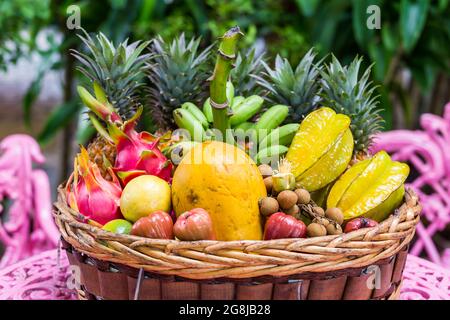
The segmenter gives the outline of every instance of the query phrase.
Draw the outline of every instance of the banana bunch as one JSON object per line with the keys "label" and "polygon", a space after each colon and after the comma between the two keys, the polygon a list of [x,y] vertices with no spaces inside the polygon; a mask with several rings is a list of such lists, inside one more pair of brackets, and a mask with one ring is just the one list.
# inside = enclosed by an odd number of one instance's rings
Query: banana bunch
{"label": "banana bunch", "polygon": [[[288,115],[289,110],[287,106],[283,105],[275,105],[263,110],[264,99],[257,95],[252,95],[248,97],[238,96],[234,96],[234,88],[231,82],[227,82],[227,96],[230,106],[228,111],[230,124],[233,131],[233,135],[237,145],[246,151],[256,162],[261,163],[271,159],[277,159],[286,153],[292,140],[299,128],[299,124],[293,123],[287,124],[280,126],[285,120]],[[180,108],[173,110],[173,117],[178,127],[185,129],[189,132],[191,141],[201,142],[206,140],[213,135],[208,132],[211,128],[213,121],[213,115],[212,108],[209,97],[204,103],[202,109],[190,102],[186,102]],[[190,143],[183,146],[190,147]],[[184,149],[184,154],[188,151]]]}

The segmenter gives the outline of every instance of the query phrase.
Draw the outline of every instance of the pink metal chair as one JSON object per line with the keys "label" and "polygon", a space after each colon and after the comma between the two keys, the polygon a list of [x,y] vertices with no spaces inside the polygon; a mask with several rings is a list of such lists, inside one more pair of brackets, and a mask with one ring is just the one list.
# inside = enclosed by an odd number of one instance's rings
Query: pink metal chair
{"label": "pink metal chair", "polygon": [[51,215],[52,206],[49,179],[43,170],[33,168],[33,163],[42,164],[45,160],[36,141],[31,136],[19,134],[6,137],[0,143],[0,241],[6,249],[0,261],[0,269],[32,255],[56,247],[59,238],[59,234]]}
{"label": "pink metal chair", "polygon": [[443,118],[432,114],[423,114],[420,120],[421,130],[414,131],[406,130],[397,130],[381,133],[377,136],[372,151],[374,152],[383,149],[391,153],[394,160],[407,161],[413,169],[411,175],[413,179],[409,184],[418,192],[423,208],[423,222],[417,226],[418,238],[409,252],[417,256],[425,252],[431,261],[444,266],[450,266],[450,248],[443,248],[439,251],[432,239],[436,233],[443,230],[450,221],[450,102],[445,106]]}

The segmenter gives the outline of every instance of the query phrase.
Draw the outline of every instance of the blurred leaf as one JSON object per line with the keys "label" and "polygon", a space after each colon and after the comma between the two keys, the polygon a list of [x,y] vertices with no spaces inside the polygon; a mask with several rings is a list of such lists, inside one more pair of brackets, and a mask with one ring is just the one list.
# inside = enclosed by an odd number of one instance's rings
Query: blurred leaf
{"label": "blurred leaf", "polygon": [[301,10],[303,14],[304,15],[308,17],[312,16],[315,12],[317,7],[320,2],[320,0],[296,0],[296,2],[298,6]]}
{"label": "blurred leaf", "polygon": [[398,38],[395,32],[393,32],[391,25],[385,23],[382,28],[381,30],[382,40],[384,46],[388,51],[393,52],[397,49],[398,45]]}
{"label": "blurred leaf", "polygon": [[203,1],[195,0],[186,0],[187,3],[190,9],[191,10],[197,24],[200,34],[204,36],[206,34],[207,22],[208,20],[206,14],[206,9],[203,3]]}
{"label": "blurred leaf", "polygon": [[438,9],[441,13],[442,12],[446,9],[449,4],[449,0],[439,0],[438,3]]}
{"label": "blurred leaf", "polygon": [[39,143],[43,145],[47,144],[56,134],[60,129],[65,127],[77,114],[80,108],[80,104],[77,100],[73,100],[66,103],[64,103],[54,109],[49,116],[41,132],[39,133],[37,138]]}
{"label": "blurred leaf", "polygon": [[405,90],[400,83],[393,81],[391,84],[391,91],[397,95],[395,96],[399,99],[403,114],[404,121],[407,128],[411,128],[414,120],[412,117],[413,110],[412,109],[412,103],[409,95]]}
{"label": "blurred leaf", "polygon": [[380,105],[384,107],[381,110],[381,115],[385,121],[383,130],[384,129],[385,131],[394,129],[393,128],[393,110],[389,97],[389,91],[387,87],[385,86],[380,85],[377,89],[380,95]]}
{"label": "blurred leaf", "polygon": [[368,49],[371,60],[374,62],[374,67],[373,67],[375,79],[379,82],[382,82],[385,77],[388,68],[392,57],[392,54],[387,51],[383,46],[375,42],[370,42]]}
{"label": "blurred leaf", "polygon": [[369,16],[367,12],[367,8],[371,5],[376,5],[380,6],[381,1],[371,0],[353,0],[352,17],[353,15],[352,23],[356,41],[362,47],[366,47],[373,37],[374,37],[376,29],[369,29],[367,26],[367,20]]}
{"label": "blurred leaf", "polygon": [[435,79],[436,75],[436,71],[428,64],[422,60],[418,59],[418,60],[413,63],[415,64],[411,64],[410,68],[414,78],[419,84],[423,92],[429,92],[434,84]]}
{"label": "blurred leaf", "polygon": [[42,81],[45,74],[45,70],[41,68],[37,75],[28,88],[25,95],[23,99],[24,121],[26,126],[29,127],[31,126],[31,109],[33,105],[37,99],[41,91],[42,87]]}
{"label": "blurred leaf", "polygon": [[429,0],[402,0],[400,8],[400,29],[403,43],[403,47],[406,52],[410,52],[416,44],[421,34],[424,27],[427,15],[429,3]]}
{"label": "blurred leaf", "polygon": [[88,120],[86,120],[84,126],[80,127],[77,128],[77,132],[76,137],[77,144],[86,145],[95,135],[97,131],[96,130],[92,125],[90,125]]}

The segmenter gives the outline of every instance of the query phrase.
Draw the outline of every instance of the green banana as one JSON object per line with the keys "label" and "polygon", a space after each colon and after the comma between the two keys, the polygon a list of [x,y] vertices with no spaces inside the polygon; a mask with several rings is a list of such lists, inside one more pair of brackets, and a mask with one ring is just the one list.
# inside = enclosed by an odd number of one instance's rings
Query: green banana
{"label": "green banana", "polygon": [[200,142],[192,141],[181,141],[169,147],[165,152],[165,156],[170,158],[175,165],[178,165],[179,163],[186,154],[195,146]]}
{"label": "green banana", "polygon": [[254,124],[255,123],[249,122],[245,121],[247,122],[243,122],[236,126],[235,129],[242,129],[246,131],[247,130],[252,128]]}
{"label": "green banana", "polygon": [[231,105],[233,101],[234,97],[234,86],[231,81],[227,81],[226,88],[226,96],[229,103]]}
{"label": "green banana", "polygon": [[241,96],[235,96],[232,101],[231,108],[233,110],[235,110],[239,104],[240,105],[245,99],[245,97]]}
{"label": "green banana", "polygon": [[266,136],[260,141],[259,145],[262,147],[269,147],[272,143],[280,145],[289,146],[292,140],[299,128],[301,124],[294,123],[290,123],[277,128],[273,130]]}
{"label": "green banana", "polygon": [[264,112],[256,123],[255,125],[255,129],[269,129],[269,130],[277,128],[286,118],[290,109],[284,105],[274,105]]}
{"label": "green banana", "polygon": [[288,151],[288,147],[281,145],[275,145],[267,148],[261,149],[259,151],[256,156],[256,162],[259,164],[263,163],[267,163],[267,160],[273,159],[277,159],[283,155]]}
{"label": "green banana", "polygon": [[203,129],[207,129],[209,126],[209,125],[208,121],[204,113],[194,104],[190,102],[187,102],[182,104],[181,108],[186,110],[190,112],[202,125],[205,128]]}
{"label": "green banana", "polygon": [[213,122],[213,118],[212,107],[210,104],[210,98],[209,98],[207,99],[206,99],[203,105],[203,112],[205,116],[206,117],[208,122],[211,123]]}
{"label": "green banana", "polygon": [[235,113],[230,117],[230,122],[231,126],[236,126],[243,122],[248,120],[260,111],[261,108],[264,101],[262,97],[255,95],[251,95],[253,96],[248,97],[240,104],[236,108],[233,112]]}
{"label": "green banana", "polygon": [[179,127],[185,129],[189,132],[191,136],[191,140],[196,141],[202,141],[204,136],[205,132],[201,123],[186,109],[178,108],[173,111],[173,116],[176,123]]}

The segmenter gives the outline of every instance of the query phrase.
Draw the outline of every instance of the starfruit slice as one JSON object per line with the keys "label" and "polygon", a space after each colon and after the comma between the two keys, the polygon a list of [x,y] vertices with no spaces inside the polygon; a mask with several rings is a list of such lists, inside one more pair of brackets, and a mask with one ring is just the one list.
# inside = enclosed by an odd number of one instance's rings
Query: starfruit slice
{"label": "starfruit slice", "polygon": [[404,188],[403,184],[409,173],[409,168],[406,164],[392,161],[386,152],[381,151],[372,158],[360,162],[348,169],[336,182],[333,186],[329,194],[327,201],[327,207],[339,207],[344,213],[344,219],[347,220],[362,216],[370,218],[377,221],[382,221],[401,203],[404,193]]}
{"label": "starfruit slice", "polygon": [[347,129],[342,136],[327,153],[324,154],[313,166],[296,178],[297,185],[311,191],[314,191],[322,188],[338,177],[339,174],[345,171],[353,153],[353,138],[350,129]]}
{"label": "starfruit slice", "polygon": [[318,190],[334,180],[344,171],[351,158],[354,143],[353,138],[349,129],[350,123],[350,118],[342,114],[336,114],[331,108],[323,107],[309,114],[302,122],[295,136],[287,153],[286,158],[292,165],[292,172],[296,178],[297,185],[311,191]]}

